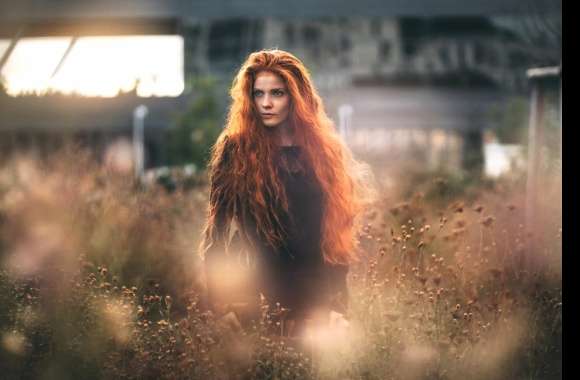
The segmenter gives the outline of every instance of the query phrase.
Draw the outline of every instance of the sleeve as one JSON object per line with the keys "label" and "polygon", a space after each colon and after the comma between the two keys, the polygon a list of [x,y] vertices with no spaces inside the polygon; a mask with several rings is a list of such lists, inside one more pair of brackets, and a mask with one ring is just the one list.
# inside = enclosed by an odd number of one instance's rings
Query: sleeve
{"label": "sleeve", "polygon": [[228,271],[228,262],[226,252],[226,239],[228,230],[227,226],[229,222],[227,202],[224,189],[221,185],[224,176],[228,175],[229,159],[229,153],[230,147],[226,145],[220,157],[211,169],[210,178],[209,205],[210,212],[208,218],[204,239],[207,243],[204,253],[204,265],[207,289],[207,300],[210,308],[216,311],[218,305],[227,305],[231,300],[228,294],[227,281],[224,281]]}
{"label": "sleeve", "polygon": [[326,275],[329,292],[331,309],[344,315],[348,314],[348,299],[347,276],[349,269],[349,265],[331,264],[326,264]]}

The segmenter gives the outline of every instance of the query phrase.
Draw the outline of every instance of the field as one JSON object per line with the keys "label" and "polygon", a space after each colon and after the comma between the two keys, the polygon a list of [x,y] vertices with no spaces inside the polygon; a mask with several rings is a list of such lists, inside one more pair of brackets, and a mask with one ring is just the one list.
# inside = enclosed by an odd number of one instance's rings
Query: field
{"label": "field", "polygon": [[4,379],[466,379],[554,379],[562,377],[562,259],[561,176],[544,177],[533,225],[525,218],[525,176],[516,174],[496,181],[474,179],[455,173],[424,173],[404,167],[376,168],[376,177],[381,196],[365,216],[359,238],[364,257],[349,271],[349,325],[312,331],[302,347],[269,333],[276,328],[276,305],[264,305],[261,321],[251,326],[240,326],[228,318],[218,319],[204,308],[202,263],[196,251],[207,202],[207,187],[202,177],[170,192],[161,187],[135,184],[122,161],[97,164],[83,151],[70,150],[42,161],[20,156],[0,167],[0,370]]}

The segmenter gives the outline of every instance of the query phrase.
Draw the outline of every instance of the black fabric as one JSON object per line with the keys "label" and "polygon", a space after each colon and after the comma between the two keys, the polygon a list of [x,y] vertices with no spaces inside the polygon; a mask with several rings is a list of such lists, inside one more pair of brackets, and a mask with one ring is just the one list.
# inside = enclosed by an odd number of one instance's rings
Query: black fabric
{"label": "black fabric", "polygon": [[[281,247],[274,248],[267,244],[254,229],[255,224],[242,212],[238,212],[242,223],[249,238],[255,246],[252,265],[256,270],[253,275],[254,284],[249,290],[256,297],[260,292],[265,296],[270,305],[274,306],[277,302],[290,310],[289,318],[300,317],[314,308],[325,307],[346,314],[348,297],[346,279],[349,267],[344,265],[332,265],[324,262],[320,246],[323,205],[323,195],[314,177],[302,159],[301,147],[292,147],[281,147],[275,159],[280,178],[285,187],[289,208],[288,214],[284,214],[283,224],[288,235]],[[206,252],[206,268],[209,274],[212,270],[212,264],[222,251],[216,249]],[[215,294],[220,284],[208,281],[209,294]],[[225,169],[232,152],[225,152],[223,162]],[[216,184],[212,182],[210,192],[214,189]]]}

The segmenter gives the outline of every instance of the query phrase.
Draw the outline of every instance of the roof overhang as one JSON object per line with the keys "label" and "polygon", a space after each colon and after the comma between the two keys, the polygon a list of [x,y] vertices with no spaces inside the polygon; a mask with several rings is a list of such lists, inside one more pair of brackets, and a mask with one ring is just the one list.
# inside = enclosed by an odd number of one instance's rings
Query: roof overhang
{"label": "roof overhang", "polygon": [[274,1],[256,0],[128,0],[122,1],[110,0],[21,0],[0,2],[0,21],[28,21],[52,19],[123,18],[141,18],[214,19],[238,17],[247,18],[280,17],[303,18],[318,17],[390,17],[413,16],[423,17],[444,16],[473,16],[519,14],[555,11],[561,11],[561,0],[482,0],[476,1],[454,0],[439,0],[435,1],[423,0],[315,0]]}

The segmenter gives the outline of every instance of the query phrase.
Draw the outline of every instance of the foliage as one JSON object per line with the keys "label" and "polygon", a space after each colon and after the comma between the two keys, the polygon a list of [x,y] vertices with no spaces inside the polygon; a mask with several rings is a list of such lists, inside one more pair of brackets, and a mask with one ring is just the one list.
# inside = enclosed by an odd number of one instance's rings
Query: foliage
{"label": "foliage", "polygon": [[529,118],[529,99],[524,97],[513,97],[501,105],[496,106],[491,110],[490,115],[496,125],[494,131],[500,142],[504,144],[522,144],[527,145],[527,137]]}
{"label": "foliage", "polygon": [[221,115],[223,114],[220,103],[216,97],[216,81],[210,77],[192,80],[192,88],[194,92],[193,100],[184,113],[176,120],[175,125],[167,130],[165,148],[167,164],[172,166],[193,163],[198,168],[204,168],[209,158],[209,150],[216,140],[221,130]]}

